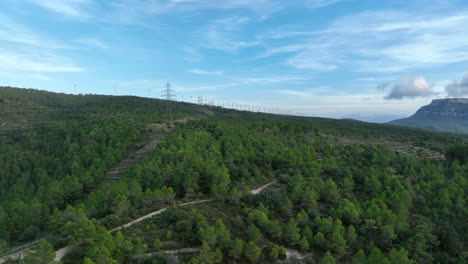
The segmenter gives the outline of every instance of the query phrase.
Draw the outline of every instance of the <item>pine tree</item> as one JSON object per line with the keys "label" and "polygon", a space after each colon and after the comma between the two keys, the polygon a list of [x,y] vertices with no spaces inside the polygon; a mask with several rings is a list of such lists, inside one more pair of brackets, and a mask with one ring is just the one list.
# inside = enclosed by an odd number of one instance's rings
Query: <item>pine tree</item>
{"label": "pine tree", "polygon": [[153,243],[153,248],[157,251],[159,251],[163,246],[163,245],[160,239],[156,238]]}
{"label": "pine tree", "polygon": [[252,241],[248,242],[250,243],[247,243],[244,249],[244,256],[248,262],[255,262],[260,259],[261,255],[261,251],[256,244]]}
{"label": "pine tree", "polygon": [[336,261],[329,251],[327,251],[324,256],[320,262],[320,264],[336,264]]}
{"label": "pine tree", "polygon": [[54,251],[52,246],[47,240],[43,239],[41,239],[35,248],[33,253],[26,256],[24,260],[26,264],[44,264],[57,263],[59,262],[55,262],[55,251]]}

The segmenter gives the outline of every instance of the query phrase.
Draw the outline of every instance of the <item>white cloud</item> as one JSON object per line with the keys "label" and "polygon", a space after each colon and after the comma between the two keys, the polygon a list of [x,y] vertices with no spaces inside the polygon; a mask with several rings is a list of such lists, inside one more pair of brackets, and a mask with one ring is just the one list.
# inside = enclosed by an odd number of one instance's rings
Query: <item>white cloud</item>
{"label": "white cloud", "polygon": [[345,0],[306,0],[305,4],[306,4],[307,7],[314,8],[320,8],[331,5],[336,4],[340,2],[342,2]]}
{"label": "white cloud", "polygon": [[291,66],[304,69],[327,70],[345,67],[351,67],[354,71],[365,72],[400,72],[423,68],[437,64],[448,64],[468,61],[468,12],[453,13],[448,15],[439,15],[419,13],[376,11],[368,11],[354,15],[343,17],[336,20],[323,30],[307,31],[300,31],[296,29],[284,29],[261,37],[265,39],[281,39],[282,44],[287,39],[292,39],[287,45],[271,48],[259,56],[272,55],[276,51],[286,51],[291,47],[303,46],[305,49],[297,49],[296,54],[285,62]]}
{"label": "white cloud", "polygon": [[281,47],[268,49],[263,53],[257,56],[257,58],[265,58],[273,56],[278,54],[296,52],[304,49],[304,46],[302,45],[287,45]]}
{"label": "white cloud", "polygon": [[202,34],[205,40],[204,42],[204,46],[215,49],[230,53],[234,53],[241,49],[259,45],[261,43],[257,41],[249,41],[239,40],[236,38],[236,34],[241,28],[241,27],[249,22],[249,19],[246,17],[241,17],[235,16],[216,20],[207,27]]}
{"label": "white cloud", "polygon": [[310,69],[320,71],[329,71],[337,69],[339,67],[332,61],[336,61],[333,59],[327,58],[324,56],[321,57],[312,55],[307,51],[305,52],[301,52],[293,57],[287,60],[287,64],[299,69]]}
{"label": "white cloud", "polygon": [[29,0],[33,3],[43,8],[53,12],[58,13],[64,16],[68,17],[77,18],[81,19],[90,17],[89,15],[85,10],[86,5],[90,4],[91,0]]}
{"label": "white cloud", "polygon": [[34,46],[44,48],[51,49],[62,48],[66,48],[66,45],[60,44],[56,41],[42,35],[38,34],[26,27],[22,25],[15,23],[11,19],[4,15],[0,14],[0,38],[3,42],[8,43],[8,42],[17,44]]}
{"label": "white cloud", "polygon": [[311,93],[307,91],[289,90],[277,90],[275,92],[281,95],[291,96],[306,97],[310,97],[311,95]]}
{"label": "white cloud", "polygon": [[448,96],[451,97],[459,97],[468,96],[468,72],[465,72],[460,81],[454,81],[445,86],[445,92],[446,90]]}
{"label": "white cloud", "polygon": [[31,73],[30,78],[33,79],[44,81],[48,81],[53,79],[52,78],[46,75],[42,74],[32,74]]}
{"label": "white cloud", "polygon": [[17,70],[21,71],[34,72],[81,72],[84,70],[79,67],[65,63],[49,54],[39,53],[41,54],[30,54],[27,56],[22,54],[0,50],[0,68],[6,71]]}
{"label": "white cloud", "polygon": [[70,49],[71,47],[59,41],[43,35],[23,25],[16,23],[5,15],[0,14],[0,39],[2,43],[0,47],[0,69],[7,74],[18,76],[24,72],[28,72],[23,76],[28,76],[32,79],[47,80],[50,78],[45,75],[39,73],[50,72],[80,72],[84,70],[80,67],[76,66],[67,59],[62,56],[58,55],[59,51]]}
{"label": "white cloud", "polygon": [[190,73],[202,75],[221,75],[225,74],[221,71],[209,71],[198,69],[191,69],[187,71]]}
{"label": "white cloud", "polygon": [[202,11],[203,10],[222,10],[241,9],[253,12],[260,17],[266,17],[275,12],[282,9],[288,5],[287,1],[273,0],[234,0],[224,1],[202,0],[171,0],[167,1],[159,0],[117,0],[110,4],[111,13],[106,20],[113,23],[133,24],[147,27],[151,27],[146,23],[144,22],[145,18],[153,15],[186,13]]}
{"label": "white cloud", "polygon": [[[400,100],[406,98],[429,97],[436,95],[433,89],[433,85],[428,82],[423,76],[414,77],[414,78],[408,75],[403,75],[398,83],[393,85],[389,94],[384,98],[387,100],[395,99]],[[383,90],[387,89],[391,85],[383,84],[378,87],[379,90]]]}
{"label": "white cloud", "polygon": [[109,47],[107,44],[100,40],[93,38],[80,38],[82,39],[78,39],[77,42],[83,44],[87,46],[91,46],[96,47],[103,49],[108,49]]}

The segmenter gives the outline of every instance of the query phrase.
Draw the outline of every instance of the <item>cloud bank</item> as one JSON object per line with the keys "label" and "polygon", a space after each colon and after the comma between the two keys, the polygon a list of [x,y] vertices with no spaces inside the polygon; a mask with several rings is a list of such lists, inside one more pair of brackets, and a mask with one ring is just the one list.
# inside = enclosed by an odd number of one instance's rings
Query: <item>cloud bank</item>
{"label": "cloud bank", "polygon": [[468,72],[465,72],[461,80],[459,81],[454,81],[446,86],[445,89],[446,92],[449,97],[460,97],[467,96],[468,94]]}
{"label": "cloud bank", "polygon": [[[404,75],[400,78],[399,82],[393,85],[389,93],[385,98],[386,100],[390,100],[394,99],[399,100],[407,98],[429,97],[437,94],[433,90],[433,85],[428,82],[423,76],[413,77],[409,75]],[[382,84],[378,86],[378,90],[384,90],[391,85],[386,84]]]}

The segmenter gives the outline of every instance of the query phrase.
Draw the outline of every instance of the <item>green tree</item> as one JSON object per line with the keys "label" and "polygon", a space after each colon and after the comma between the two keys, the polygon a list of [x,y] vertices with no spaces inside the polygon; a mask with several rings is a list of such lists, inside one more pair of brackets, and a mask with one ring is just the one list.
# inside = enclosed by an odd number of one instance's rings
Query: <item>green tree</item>
{"label": "green tree", "polygon": [[309,241],[313,239],[313,235],[312,231],[309,226],[305,226],[302,230],[301,235],[302,233],[302,236],[306,237]]}
{"label": "green tree", "polygon": [[339,199],[340,195],[339,190],[336,184],[332,179],[328,179],[322,188],[321,192],[321,196],[323,196],[327,201],[331,202],[335,202]]}
{"label": "green tree", "polygon": [[113,259],[111,251],[104,245],[94,242],[92,242],[86,247],[85,252],[85,257],[87,257],[91,260],[97,264],[118,264],[117,260]]}
{"label": "green tree", "polygon": [[122,194],[115,197],[112,201],[112,210],[115,214],[120,215],[128,210],[131,206],[131,204],[126,195]]}
{"label": "green tree", "polygon": [[198,235],[200,242],[205,243],[211,248],[215,246],[217,242],[217,236],[216,231],[214,227],[204,228],[200,227],[198,231]]}
{"label": "green tree", "polygon": [[85,257],[83,261],[83,264],[95,264],[95,262],[90,259],[91,258]]}
{"label": "green tree", "polygon": [[233,258],[235,259],[239,259],[242,255],[243,250],[244,246],[244,242],[241,239],[237,238],[234,240],[232,240],[229,248],[228,255]]}
{"label": "green tree", "polygon": [[388,257],[388,258],[391,264],[413,264],[416,263],[408,259],[408,252],[403,248],[402,248],[399,250],[398,250],[394,248],[389,252]]}
{"label": "green tree", "polygon": [[353,225],[349,225],[346,231],[346,240],[348,245],[356,247],[355,246],[355,245],[357,241],[357,234],[355,229]]}
{"label": "green tree", "polygon": [[211,185],[211,193],[218,199],[224,199],[227,195],[229,189],[229,185],[231,182],[228,168],[226,168],[223,164],[223,166],[217,169],[216,170],[213,176],[212,182]]}
{"label": "green tree", "polygon": [[279,258],[283,259],[286,258],[287,254],[286,249],[282,246],[280,246],[278,250],[278,254]]}
{"label": "green tree", "polygon": [[247,231],[248,237],[249,239],[255,242],[259,242],[260,241],[263,239],[263,236],[259,228],[254,224],[249,224],[248,228],[247,226]]}
{"label": "green tree", "polygon": [[135,255],[141,255],[145,253],[147,249],[143,242],[141,238],[136,238],[132,250],[132,254]]}
{"label": "green tree", "polygon": [[282,231],[282,227],[279,221],[275,220],[268,222],[266,230],[270,236],[271,235],[274,238],[279,239],[277,238],[281,238],[283,230]]}
{"label": "green tree", "polygon": [[309,220],[309,217],[307,213],[302,209],[296,216],[296,220],[298,225],[300,226],[304,226],[308,224]]}
{"label": "green tree", "polygon": [[273,246],[270,250],[268,254],[268,257],[272,260],[274,260],[278,259],[279,255],[279,249],[277,247]]}
{"label": "green tree", "polygon": [[218,219],[215,224],[215,226],[214,226],[217,238],[218,243],[223,247],[227,245],[231,238],[231,235],[229,231],[225,226],[221,219]]}
{"label": "green tree", "polygon": [[353,264],[367,264],[367,259],[365,254],[363,250],[361,248],[355,255],[353,259]]}
{"label": "green tree", "polygon": [[390,264],[390,262],[388,260],[382,253],[378,248],[374,247],[371,252],[369,256],[368,257],[368,263],[375,263]]}
{"label": "green tree", "polygon": [[336,264],[336,260],[335,259],[329,251],[327,251],[324,256],[320,262],[320,264]]}
{"label": "green tree", "polygon": [[351,193],[355,185],[354,178],[353,180],[353,176],[351,173],[347,173],[346,177],[343,178],[341,185],[341,189],[342,189],[344,193]]}
{"label": "green tree", "polygon": [[315,245],[321,248],[326,248],[327,240],[325,238],[324,234],[320,232],[316,233],[313,239]]}
{"label": "green tree", "polygon": [[304,251],[309,249],[309,245],[310,246],[307,238],[303,236],[299,242],[299,245],[302,250],[304,250]]}
{"label": "green tree", "polygon": [[80,243],[80,245],[83,245],[86,239],[93,237],[96,233],[96,228],[93,222],[86,218],[83,218],[77,223],[73,226],[73,233],[71,241],[72,244]]}
{"label": "green tree", "polygon": [[213,264],[222,263],[223,257],[222,252],[218,249],[214,251],[213,250],[208,244],[204,243],[203,242],[202,246],[199,251],[199,255],[194,259],[198,262],[194,262],[194,263],[207,264]]}
{"label": "green tree", "polygon": [[244,256],[248,262],[255,262],[259,260],[261,256],[261,250],[252,240],[245,245],[244,252]]}
{"label": "green tree", "polygon": [[55,259],[56,255],[51,244],[46,240],[45,239],[41,239],[35,248],[33,253],[26,256],[24,260],[26,264],[44,264],[59,263],[55,261]]}
{"label": "green tree", "polygon": [[160,239],[156,238],[153,242],[153,244],[152,244],[154,249],[157,251],[159,251],[163,246],[163,245]]}
{"label": "green tree", "polygon": [[379,241],[381,245],[388,247],[390,247],[392,243],[392,242],[397,236],[397,235],[394,231],[393,227],[390,225],[386,225],[381,228]]}
{"label": "green tree", "polygon": [[291,218],[285,227],[284,234],[285,235],[287,240],[292,243],[295,244],[299,243],[299,242],[301,238],[300,234],[300,230],[296,222],[293,218]]}

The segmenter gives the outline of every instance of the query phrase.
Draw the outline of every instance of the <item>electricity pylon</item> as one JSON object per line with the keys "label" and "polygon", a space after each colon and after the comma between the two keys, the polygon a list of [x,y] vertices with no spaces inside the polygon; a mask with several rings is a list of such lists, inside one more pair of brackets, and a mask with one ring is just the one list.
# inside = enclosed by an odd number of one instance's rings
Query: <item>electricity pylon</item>
{"label": "electricity pylon", "polygon": [[173,127],[173,123],[172,108],[171,101],[176,97],[175,92],[175,91],[171,89],[171,85],[168,81],[167,83],[164,90],[161,92],[164,94],[160,95],[166,99],[166,112],[168,120],[170,127]]}

